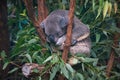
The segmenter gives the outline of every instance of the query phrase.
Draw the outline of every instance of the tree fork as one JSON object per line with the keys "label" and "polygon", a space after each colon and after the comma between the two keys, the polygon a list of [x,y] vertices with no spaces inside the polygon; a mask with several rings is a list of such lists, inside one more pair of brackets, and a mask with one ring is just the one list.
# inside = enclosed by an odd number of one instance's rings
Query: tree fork
{"label": "tree fork", "polygon": [[40,26],[41,21],[46,17],[48,12],[46,7],[45,4],[45,0],[38,0],[38,4],[39,2],[38,7],[38,19],[36,16],[34,12],[33,3],[33,1],[31,0],[23,0],[25,4],[28,14],[28,15],[30,19],[33,23],[35,27],[42,42],[44,45],[46,42],[45,35],[41,27]]}

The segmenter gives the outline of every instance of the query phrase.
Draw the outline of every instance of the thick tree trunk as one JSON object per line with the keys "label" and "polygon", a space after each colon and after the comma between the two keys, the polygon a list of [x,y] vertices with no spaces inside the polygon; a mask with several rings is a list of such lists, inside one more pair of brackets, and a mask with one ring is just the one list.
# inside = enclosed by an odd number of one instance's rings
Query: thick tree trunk
{"label": "thick tree trunk", "polygon": [[7,22],[7,1],[5,0],[1,0],[0,3],[0,51],[4,50],[6,53],[9,53],[10,46],[9,41],[9,36]]}
{"label": "thick tree trunk", "polygon": [[[6,53],[6,55],[8,55],[10,47],[9,38],[8,28],[7,23],[7,0],[1,0],[0,3],[0,52],[4,50]],[[0,79],[3,80],[3,78],[7,75],[6,70],[4,72],[2,69],[2,63],[0,60]]]}

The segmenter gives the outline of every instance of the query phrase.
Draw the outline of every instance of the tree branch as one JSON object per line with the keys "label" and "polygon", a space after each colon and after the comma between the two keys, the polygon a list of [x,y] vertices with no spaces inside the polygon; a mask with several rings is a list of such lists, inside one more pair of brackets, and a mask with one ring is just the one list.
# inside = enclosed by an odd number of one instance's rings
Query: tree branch
{"label": "tree branch", "polygon": [[[113,48],[110,54],[110,57],[107,65],[106,74],[107,77],[110,77],[110,73],[112,69],[113,64],[115,57],[115,53],[114,55],[115,52]],[[116,36],[113,38],[116,39]]]}
{"label": "tree branch", "polygon": [[69,18],[69,24],[68,25],[66,39],[65,44],[62,56],[62,58],[64,61],[65,63],[67,61],[68,53],[71,43],[71,39],[72,35],[71,37],[72,31],[72,27],[74,15],[75,3],[76,0],[70,0],[70,5],[69,16],[68,14]]}
{"label": "tree branch", "polygon": [[45,7],[45,1],[47,0],[38,0],[38,20],[39,22],[43,21],[43,18],[44,20],[47,16],[48,12],[46,5]]}
{"label": "tree branch", "polygon": [[[68,58],[68,54],[70,47],[71,43],[71,39],[72,35],[71,37],[72,33],[72,27],[74,15],[75,5],[76,0],[70,0],[70,4],[69,15],[68,14],[69,18],[69,21],[67,31],[66,39],[64,49],[62,55],[62,59],[64,60],[65,64]],[[58,80],[65,80],[65,78],[61,75],[59,75]]]}
{"label": "tree branch", "polygon": [[[32,0],[23,0],[25,4],[26,8],[27,9],[28,15],[30,19],[33,23],[43,44],[45,44],[46,43],[45,35],[41,27],[40,27],[40,23],[43,20],[43,18],[45,18],[45,17],[42,17],[45,13],[42,13],[39,15],[38,19],[36,17],[35,13],[34,13],[35,12],[33,7],[33,1]],[[38,14],[40,13],[41,10],[40,10],[40,7],[45,7],[45,5],[44,4],[43,5],[38,4],[39,9],[38,9],[39,11],[38,11],[39,13]],[[39,3],[45,3],[45,0],[38,0]],[[46,11],[47,11],[47,8],[46,8]],[[42,17],[42,18],[41,17]]]}
{"label": "tree branch", "polygon": [[[106,74],[106,75],[109,79],[110,75],[113,65],[115,57],[115,53],[114,49],[112,49],[109,60],[107,65]],[[120,33],[116,33],[115,35],[114,33],[114,39],[113,37],[114,41],[114,45],[113,45],[116,49],[118,47],[119,43]],[[120,28],[120,21],[118,21],[119,19],[115,22],[117,23],[117,27]]]}
{"label": "tree branch", "polygon": [[37,19],[34,12],[35,12],[33,6],[33,1],[31,0],[23,0],[25,4],[28,14],[28,15],[30,19],[33,23],[35,25],[39,26],[38,22],[37,24]]}

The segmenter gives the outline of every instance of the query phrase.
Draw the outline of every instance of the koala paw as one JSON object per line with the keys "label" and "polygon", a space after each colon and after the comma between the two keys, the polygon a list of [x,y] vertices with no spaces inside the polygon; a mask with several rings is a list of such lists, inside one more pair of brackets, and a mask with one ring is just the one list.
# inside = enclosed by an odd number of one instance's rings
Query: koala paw
{"label": "koala paw", "polygon": [[72,46],[74,46],[77,42],[77,40],[72,40],[71,45]]}

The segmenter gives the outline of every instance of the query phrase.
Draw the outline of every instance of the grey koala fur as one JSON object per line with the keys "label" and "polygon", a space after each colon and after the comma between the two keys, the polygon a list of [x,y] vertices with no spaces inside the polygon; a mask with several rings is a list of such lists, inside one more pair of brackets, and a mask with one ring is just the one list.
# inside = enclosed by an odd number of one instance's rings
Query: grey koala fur
{"label": "grey koala fur", "polygon": [[[90,37],[89,39],[88,34],[82,36],[84,37],[84,36],[87,38],[82,39],[84,38],[79,37],[79,39],[78,38],[77,43],[70,47],[70,53],[74,54],[78,53],[87,55],[88,57],[90,54],[90,50],[91,46]],[[63,35],[63,36],[59,38],[56,44],[59,45],[59,49],[62,50],[63,50],[64,44],[66,43],[64,43],[66,39],[66,35]],[[78,40],[80,39],[80,41]],[[86,36],[87,36],[88,37],[86,37]]]}
{"label": "grey koala fur", "polygon": [[[56,10],[54,11],[47,16],[47,18],[42,21],[41,24],[40,24],[44,31],[46,35],[47,41],[50,43],[55,43],[53,44],[58,45],[59,49],[62,50],[63,50],[64,42],[66,38],[66,34],[68,22],[69,18],[68,20],[68,11],[66,10]],[[74,15],[73,22],[72,37],[71,44],[72,44],[70,48],[70,53],[73,54],[79,53],[89,55],[90,53],[91,44],[90,37],[90,31],[88,27],[84,24],[75,16]]]}

